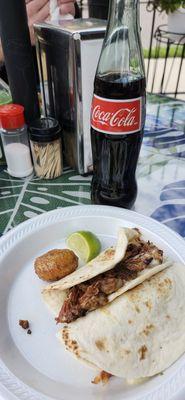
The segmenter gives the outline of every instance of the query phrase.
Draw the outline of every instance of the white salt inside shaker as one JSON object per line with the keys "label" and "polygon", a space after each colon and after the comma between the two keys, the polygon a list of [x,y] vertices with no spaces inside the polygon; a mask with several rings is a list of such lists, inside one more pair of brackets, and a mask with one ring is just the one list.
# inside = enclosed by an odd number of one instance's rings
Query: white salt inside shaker
{"label": "white salt inside shaker", "polygon": [[2,144],[3,142],[5,157],[6,157],[8,173],[12,176],[22,178],[28,176],[33,173],[33,168],[31,158],[29,145],[27,133],[27,128],[25,124],[24,117],[24,107],[18,105],[12,104],[8,104],[10,105],[0,106],[0,117]]}
{"label": "white salt inside shaker", "polygon": [[7,161],[8,171],[9,174],[16,177],[25,177],[29,175],[33,172],[33,168],[30,155],[30,150],[28,146],[22,143],[10,143],[4,147],[5,156]]}

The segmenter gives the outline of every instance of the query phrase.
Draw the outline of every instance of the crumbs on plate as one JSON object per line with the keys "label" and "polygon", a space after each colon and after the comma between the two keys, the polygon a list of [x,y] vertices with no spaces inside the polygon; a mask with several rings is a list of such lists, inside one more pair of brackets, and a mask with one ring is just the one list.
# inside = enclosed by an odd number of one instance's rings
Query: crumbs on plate
{"label": "crumbs on plate", "polygon": [[30,325],[28,320],[21,320],[20,318],[19,323],[19,325],[25,330],[27,330],[27,334],[29,334],[29,335],[33,332],[29,329]]}

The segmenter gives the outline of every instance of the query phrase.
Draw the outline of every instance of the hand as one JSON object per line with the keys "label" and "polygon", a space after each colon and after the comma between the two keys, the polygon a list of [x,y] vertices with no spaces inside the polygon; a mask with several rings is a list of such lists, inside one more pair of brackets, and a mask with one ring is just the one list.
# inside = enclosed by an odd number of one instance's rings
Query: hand
{"label": "hand", "polygon": [[58,5],[60,9],[60,14],[63,15],[70,14],[74,16],[75,14],[75,5],[74,7],[75,0],[58,0]]}
{"label": "hand", "polygon": [[34,34],[33,24],[40,22],[43,22],[49,18],[49,1],[47,0],[26,0],[26,6],[28,18],[28,24],[30,32],[30,36],[32,45],[36,44],[35,43],[35,39]]}
{"label": "hand", "polygon": [[[32,45],[36,44],[35,43],[34,31],[33,26],[36,23],[43,22],[50,19],[50,4],[48,0],[26,0],[26,4],[28,19],[28,24],[30,32],[30,36]],[[75,0],[58,0],[58,5],[60,9],[60,14],[63,15],[69,14],[74,15],[75,13],[75,5],[74,7]]]}

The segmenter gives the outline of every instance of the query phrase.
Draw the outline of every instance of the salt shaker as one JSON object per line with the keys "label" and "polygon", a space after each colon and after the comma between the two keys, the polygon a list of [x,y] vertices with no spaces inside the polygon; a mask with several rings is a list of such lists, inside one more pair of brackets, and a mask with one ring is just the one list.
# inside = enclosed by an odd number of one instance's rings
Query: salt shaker
{"label": "salt shaker", "polygon": [[61,132],[61,127],[56,119],[49,117],[43,117],[32,122],[32,123],[29,127],[31,149],[33,160],[35,172],[37,176],[46,179],[52,179],[56,178],[62,174],[62,167],[63,169],[62,160]]}
{"label": "salt shaker", "polygon": [[0,130],[3,146],[7,164],[7,169],[9,174],[14,177],[22,178],[31,175],[33,171],[33,167],[32,163],[27,132],[27,128],[25,124],[24,113],[24,107],[20,105],[14,104],[10,104],[6,105],[0,106]]}

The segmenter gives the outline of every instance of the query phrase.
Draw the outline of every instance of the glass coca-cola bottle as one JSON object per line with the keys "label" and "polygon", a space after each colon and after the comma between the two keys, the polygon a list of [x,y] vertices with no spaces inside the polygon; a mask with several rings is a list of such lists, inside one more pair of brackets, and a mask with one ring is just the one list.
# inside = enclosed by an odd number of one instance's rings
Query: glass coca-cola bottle
{"label": "glass coca-cola bottle", "polygon": [[138,158],[142,141],[145,118],[145,93],[146,85],[142,52],[140,37],[140,31],[138,5],[138,0],[111,0],[109,10],[109,20],[97,70],[94,85],[94,94],[92,102],[91,121],[91,138],[93,158],[93,177],[91,191],[91,196],[93,203],[131,208],[135,201],[137,194],[137,185],[135,175]]}

